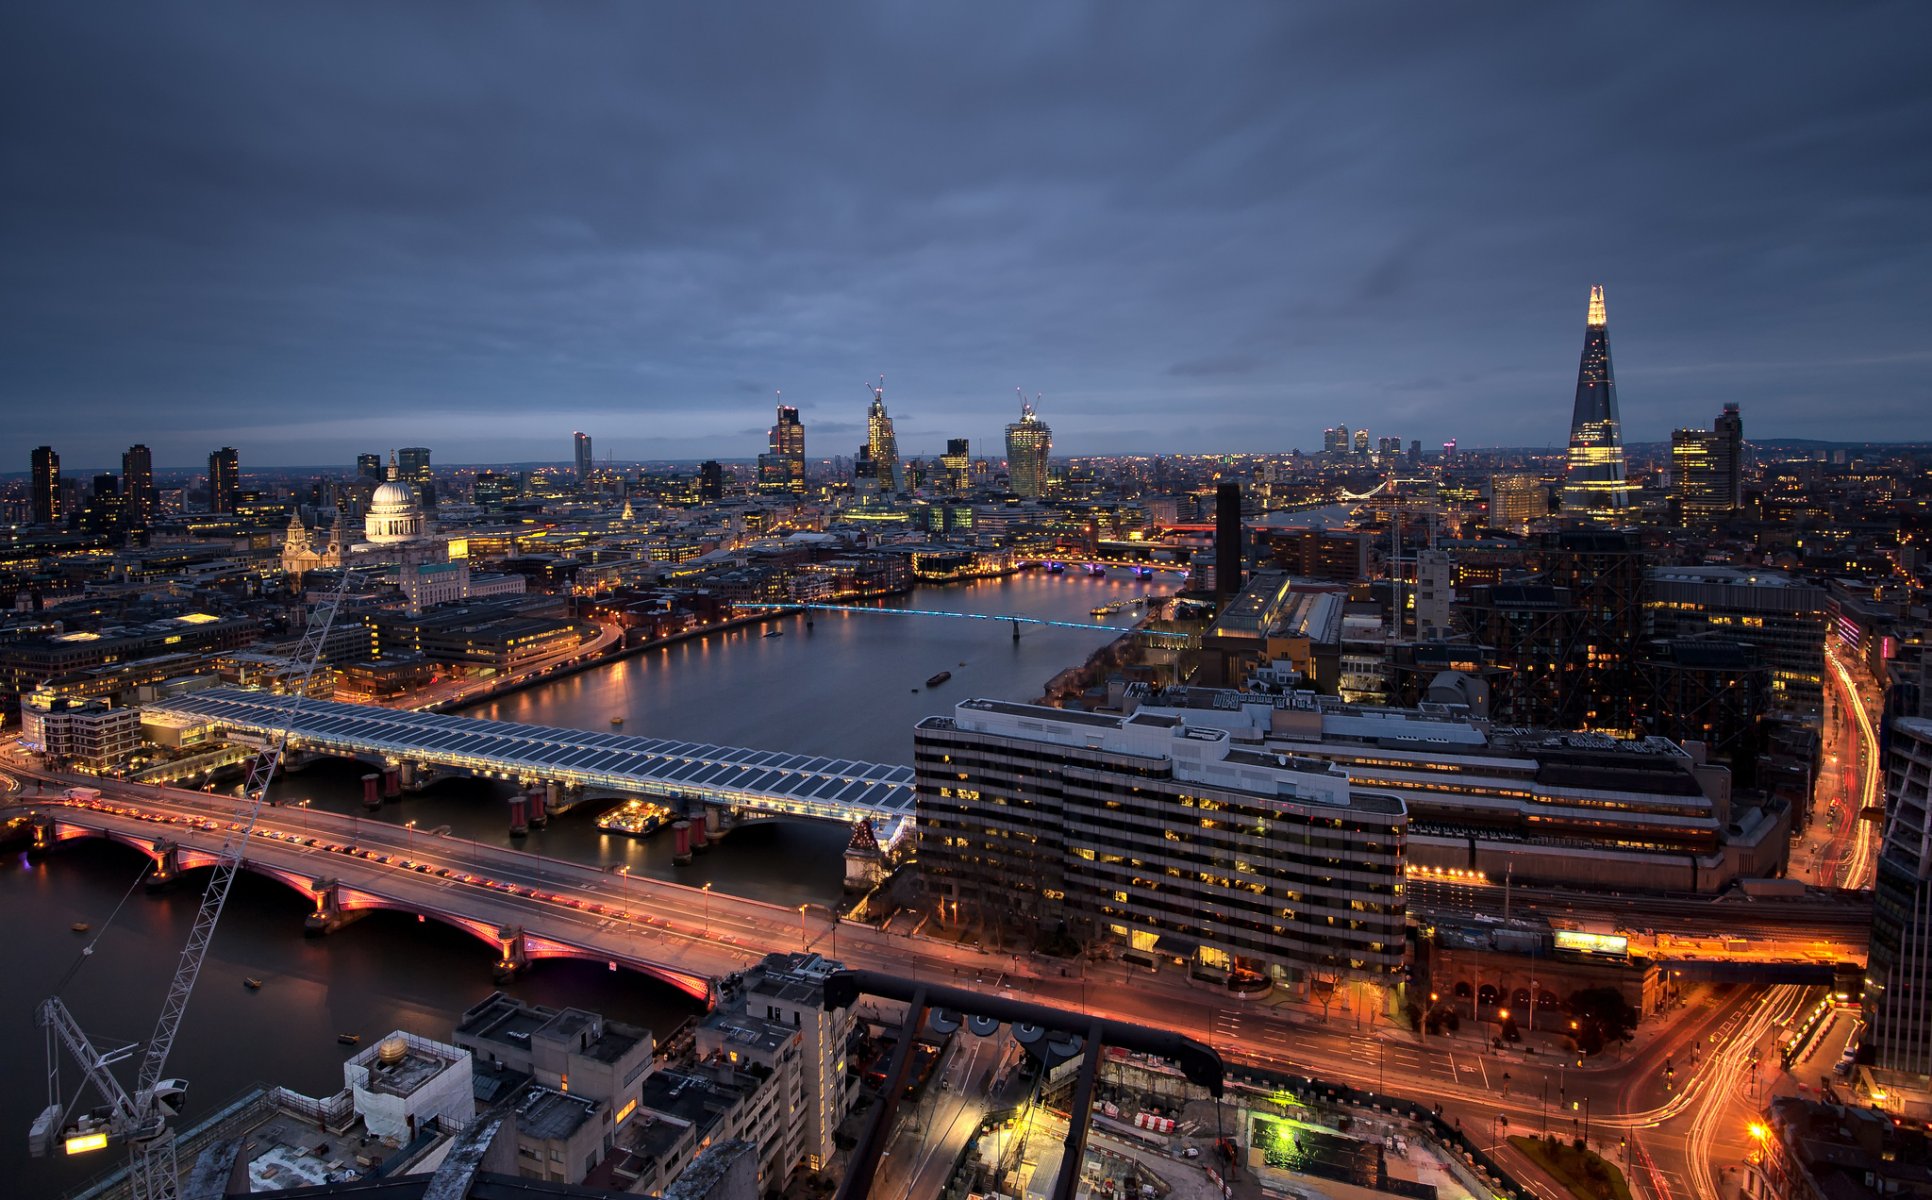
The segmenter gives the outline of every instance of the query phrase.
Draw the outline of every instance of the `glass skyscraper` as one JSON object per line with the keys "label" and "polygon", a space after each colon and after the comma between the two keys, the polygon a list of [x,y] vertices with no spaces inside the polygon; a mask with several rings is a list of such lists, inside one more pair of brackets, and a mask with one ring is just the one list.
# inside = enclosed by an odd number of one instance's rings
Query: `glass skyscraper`
{"label": "glass skyscraper", "polygon": [[1022,497],[1038,499],[1046,494],[1048,482],[1048,465],[1052,445],[1051,430],[1036,414],[1032,405],[1023,401],[1020,421],[1007,425],[1005,433],[1011,491]]}
{"label": "glass skyscraper", "polygon": [[1629,509],[1629,490],[1608,336],[1606,310],[1602,286],[1591,287],[1585,342],[1580,364],[1573,411],[1567,471],[1562,500],[1563,516],[1620,524]]}

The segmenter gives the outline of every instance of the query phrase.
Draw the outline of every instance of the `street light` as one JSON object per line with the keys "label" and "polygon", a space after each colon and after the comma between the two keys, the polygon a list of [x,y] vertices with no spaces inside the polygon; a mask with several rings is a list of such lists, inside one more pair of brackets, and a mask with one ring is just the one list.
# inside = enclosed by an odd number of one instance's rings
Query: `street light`
{"label": "street light", "polygon": [[628,881],[629,869],[628,865],[620,865],[616,868],[620,876],[620,899],[627,915],[629,906],[628,897]]}
{"label": "street light", "polygon": [[411,820],[405,823],[406,835],[406,854],[413,857],[413,832],[417,825],[417,820]]}
{"label": "street light", "polygon": [[309,835],[309,828],[308,811],[313,801],[309,798],[304,798],[296,806],[302,810],[303,818],[303,832],[305,840]]}
{"label": "street light", "polygon": [[709,920],[708,899],[713,883],[708,881],[702,885],[704,922],[703,929],[704,933],[708,938],[709,928]]}

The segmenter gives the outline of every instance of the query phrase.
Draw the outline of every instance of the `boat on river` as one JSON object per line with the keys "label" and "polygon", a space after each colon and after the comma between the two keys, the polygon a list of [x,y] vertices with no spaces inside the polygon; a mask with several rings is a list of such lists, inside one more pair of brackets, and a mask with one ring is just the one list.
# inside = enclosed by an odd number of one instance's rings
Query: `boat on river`
{"label": "boat on river", "polygon": [[345,1045],[357,1045],[360,1041],[360,1036],[352,1033],[338,1033],[338,1042]]}
{"label": "boat on river", "polygon": [[74,922],[71,927],[72,931],[76,933],[85,933],[89,931],[90,925],[85,922]]}
{"label": "boat on river", "polygon": [[948,681],[951,677],[951,672],[943,670],[928,678],[925,686],[929,688],[936,687]]}
{"label": "boat on river", "polygon": [[596,827],[605,832],[641,838],[655,834],[673,816],[671,808],[640,799],[631,799],[624,804],[601,815],[595,821]]}
{"label": "boat on river", "polygon": [[250,990],[258,990],[264,985],[261,979],[253,977],[246,977],[243,982],[245,987]]}

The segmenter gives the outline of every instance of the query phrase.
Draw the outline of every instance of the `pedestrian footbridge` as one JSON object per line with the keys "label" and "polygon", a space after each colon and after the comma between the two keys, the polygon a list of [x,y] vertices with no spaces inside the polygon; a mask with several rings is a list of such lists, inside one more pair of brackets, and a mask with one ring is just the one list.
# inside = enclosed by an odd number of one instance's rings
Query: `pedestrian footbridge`
{"label": "pedestrian footbridge", "polygon": [[914,814],[913,770],[908,766],[720,746],[670,739],[584,731],[310,699],[301,700],[244,689],[212,689],[146,705],[144,710],[209,723],[227,736],[258,739],[288,728],[290,750],[435,766],[476,776],[704,802],[757,813],[896,826]]}

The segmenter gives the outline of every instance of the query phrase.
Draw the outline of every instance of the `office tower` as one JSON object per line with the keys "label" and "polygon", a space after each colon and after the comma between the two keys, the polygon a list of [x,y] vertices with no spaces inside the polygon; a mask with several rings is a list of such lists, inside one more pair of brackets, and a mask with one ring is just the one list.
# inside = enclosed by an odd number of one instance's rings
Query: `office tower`
{"label": "office tower", "polygon": [[32,522],[37,525],[53,525],[61,517],[59,455],[49,446],[40,446],[33,451],[31,457],[32,482],[31,487]]}
{"label": "office tower", "polygon": [[1355,790],[1346,771],[1237,743],[1217,712],[1192,710],[1121,717],[974,698],[919,723],[914,736],[919,859],[949,925],[980,923],[1067,932],[1080,941],[1115,938],[1130,952],[1192,961],[1200,967],[1264,978],[1284,978],[1326,963],[1349,975],[1386,978],[1400,974],[1404,959],[1404,856],[1408,817],[1403,801],[1382,791]]}
{"label": "office tower", "polygon": [[1492,527],[1520,534],[1527,532],[1530,522],[1548,513],[1541,479],[1530,473],[1502,473],[1490,476],[1490,499],[1489,522]]}
{"label": "office tower", "polygon": [[124,501],[119,478],[112,474],[104,473],[93,476],[89,493],[81,512],[81,528],[89,534],[108,535],[117,533],[122,529],[124,520]]}
{"label": "office tower", "polygon": [[759,456],[759,491],[769,493],[799,493],[805,489],[805,435],[798,408],[781,404],[776,406],[776,419],[768,434],[768,453]]}
{"label": "office tower", "polygon": [[1006,426],[1005,433],[1011,491],[1023,498],[1037,499],[1045,497],[1048,485],[1048,466],[1052,445],[1051,429],[1037,416],[1032,405],[1023,400],[1020,420]]}
{"label": "office tower", "polygon": [[1338,461],[1347,455],[1350,444],[1350,432],[1346,424],[1341,426],[1325,429],[1323,436],[1323,452],[1325,457],[1331,461]]}
{"label": "office tower", "polygon": [[473,502],[480,508],[487,512],[494,512],[501,509],[506,498],[505,478],[490,471],[482,471],[474,478],[472,489]]}
{"label": "office tower", "polygon": [[1411,466],[1420,466],[1422,462],[1422,451],[1420,439],[1412,439],[1408,451],[1408,458]]}
{"label": "office tower", "polygon": [[1932,718],[1897,714],[1887,721],[1885,758],[1887,797],[1873,898],[1873,920],[1864,1000],[1873,1067],[1920,1078],[1932,1073],[1932,819]]}
{"label": "office tower", "polygon": [[428,447],[404,447],[396,453],[396,478],[411,484],[424,508],[435,508],[436,498],[430,460],[431,453]]}
{"label": "office tower", "polygon": [[1354,432],[1353,437],[1353,444],[1354,454],[1358,457],[1366,457],[1369,451],[1370,439],[1370,433],[1365,427]]}
{"label": "office tower", "polygon": [[382,456],[378,453],[365,453],[357,455],[356,464],[356,474],[360,477],[381,481],[384,477],[385,471]]}
{"label": "office tower", "polygon": [[1591,287],[1584,348],[1581,356],[1572,417],[1568,462],[1562,505],[1564,516],[1615,523],[1622,521],[1628,511],[1629,493],[1607,329],[1607,316],[1602,286]]}
{"label": "office tower", "polygon": [[965,438],[948,438],[946,452],[941,456],[940,465],[945,477],[945,487],[950,494],[961,494],[969,489],[971,469],[970,441]]}
{"label": "office tower", "polygon": [[233,514],[238,510],[240,489],[239,478],[238,451],[232,447],[224,447],[210,454],[208,462],[209,496],[209,512]]}
{"label": "office tower", "polygon": [[901,475],[899,458],[894,427],[883,400],[883,388],[882,383],[874,388],[867,423],[868,434],[867,447],[881,491],[892,492],[902,490],[904,481]]}
{"label": "office tower", "polygon": [[1743,507],[1743,482],[1744,452],[1741,416],[1738,403],[1728,402],[1714,422],[1716,441],[1714,467],[1717,474],[1716,484],[1719,499],[1733,512]]}
{"label": "office tower", "polygon": [[122,523],[128,529],[145,529],[149,527],[157,510],[157,495],[153,484],[151,451],[143,444],[137,444],[124,451],[120,492],[122,499]]}
{"label": "office tower", "polygon": [[699,472],[699,492],[701,500],[708,503],[720,501],[724,493],[722,465],[714,460],[707,460],[701,464]]}
{"label": "office tower", "polygon": [[1670,507],[1673,519],[1680,525],[1698,525],[1730,515],[1742,507],[1742,424],[1737,404],[1727,404],[1711,430],[1678,429],[1672,433]]}
{"label": "office tower", "polygon": [[1240,483],[1232,481],[1218,483],[1216,494],[1216,591],[1224,598],[1235,596],[1242,588],[1244,556]]}
{"label": "office tower", "polygon": [[594,460],[592,436],[579,431],[573,433],[575,477],[579,484],[588,481],[594,468]]}

